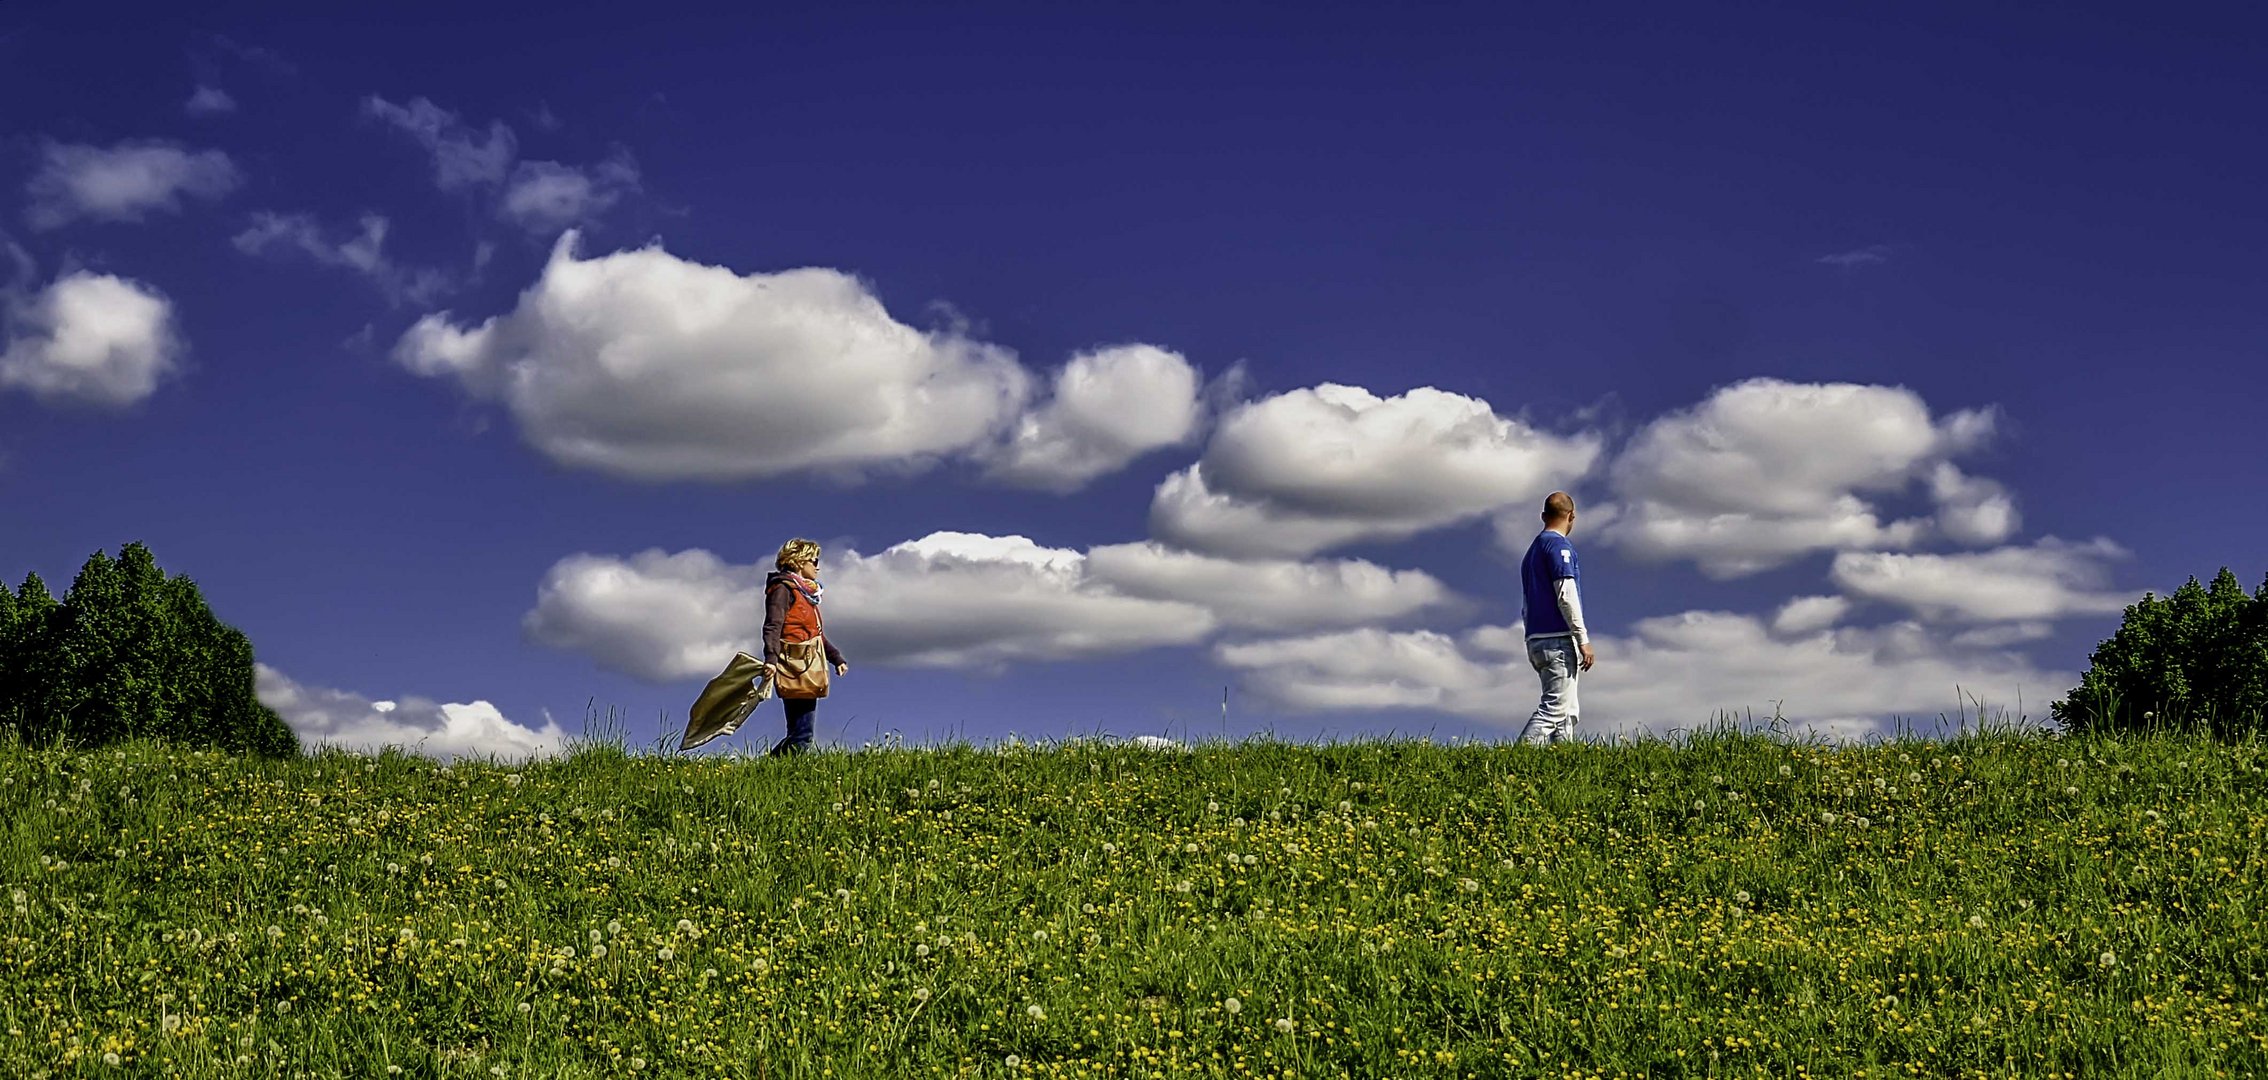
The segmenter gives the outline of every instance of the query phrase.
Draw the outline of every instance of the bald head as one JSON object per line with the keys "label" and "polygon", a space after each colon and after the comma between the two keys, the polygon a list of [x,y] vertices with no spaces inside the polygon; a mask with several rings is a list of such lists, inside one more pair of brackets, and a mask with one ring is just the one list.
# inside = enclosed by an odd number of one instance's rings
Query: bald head
{"label": "bald head", "polygon": [[1545,499],[1541,516],[1546,527],[1566,532],[1565,526],[1571,525],[1575,516],[1576,508],[1572,496],[1563,491],[1554,491]]}

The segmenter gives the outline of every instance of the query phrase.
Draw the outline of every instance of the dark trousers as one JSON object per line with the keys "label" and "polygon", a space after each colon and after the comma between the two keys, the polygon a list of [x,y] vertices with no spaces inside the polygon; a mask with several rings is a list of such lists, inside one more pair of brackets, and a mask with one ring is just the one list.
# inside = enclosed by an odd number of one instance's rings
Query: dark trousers
{"label": "dark trousers", "polygon": [[782,702],[785,709],[787,725],[787,735],[771,749],[770,755],[776,756],[800,753],[808,750],[812,744],[815,729],[814,714],[818,703],[817,699],[783,698]]}

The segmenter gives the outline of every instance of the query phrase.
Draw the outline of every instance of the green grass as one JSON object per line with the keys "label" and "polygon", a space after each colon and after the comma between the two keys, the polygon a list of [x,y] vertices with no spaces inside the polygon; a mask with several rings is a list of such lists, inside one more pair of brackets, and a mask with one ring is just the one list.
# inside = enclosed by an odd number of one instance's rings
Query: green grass
{"label": "green grass", "polygon": [[2244,1076],[2268,1073],[2268,936],[2259,927],[2268,879],[2268,747],[2165,737],[2119,743],[2032,735],[1833,749],[1734,735],[1618,748],[1247,744],[1168,754],[1094,745],[1010,752],[881,750],[782,761],[660,758],[601,748],[523,768],[339,755],[267,763],[142,745],[85,753],[0,746],[0,1076],[816,1077],[1005,1076]]}

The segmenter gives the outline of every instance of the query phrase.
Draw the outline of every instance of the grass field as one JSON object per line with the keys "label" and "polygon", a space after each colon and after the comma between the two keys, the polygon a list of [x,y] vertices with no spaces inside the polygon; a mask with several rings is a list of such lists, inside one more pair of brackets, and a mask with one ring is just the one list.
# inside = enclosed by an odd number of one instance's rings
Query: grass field
{"label": "grass field", "polygon": [[2014,736],[1838,749],[1727,735],[1678,746],[1523,748],[1382,743],[1321,747],[1247,744],[1173,753],[1115,747],[826,753],[795,760],[674,760],[600,748],[524,768],[337,755],[268,763],[145,746],[95,752],[0,750],[0,1076],[801,1077],[1492,1076],[2247,1076],[2268,1074],[2267,747],[2164,738],[2118,743]]}

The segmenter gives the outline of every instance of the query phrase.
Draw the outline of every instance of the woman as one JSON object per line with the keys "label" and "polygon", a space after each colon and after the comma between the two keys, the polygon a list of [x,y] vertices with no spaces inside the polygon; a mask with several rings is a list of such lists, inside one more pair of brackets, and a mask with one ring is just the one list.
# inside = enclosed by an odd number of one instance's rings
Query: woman
{"label": "woman", "polygon": [[840,652],[824,636],[820,610],[823,589],[818,579],[820,546],[814,541],[797,537],[782,545],[776,558],[776,571],[768,576],[766,586],[766,614],[763,632],[764,658],[787,713],[787,735],[769,752],[774,756],[804,752],[812,744],[817,701],[828,694],[828,668],[838,677],[849,670]]}

